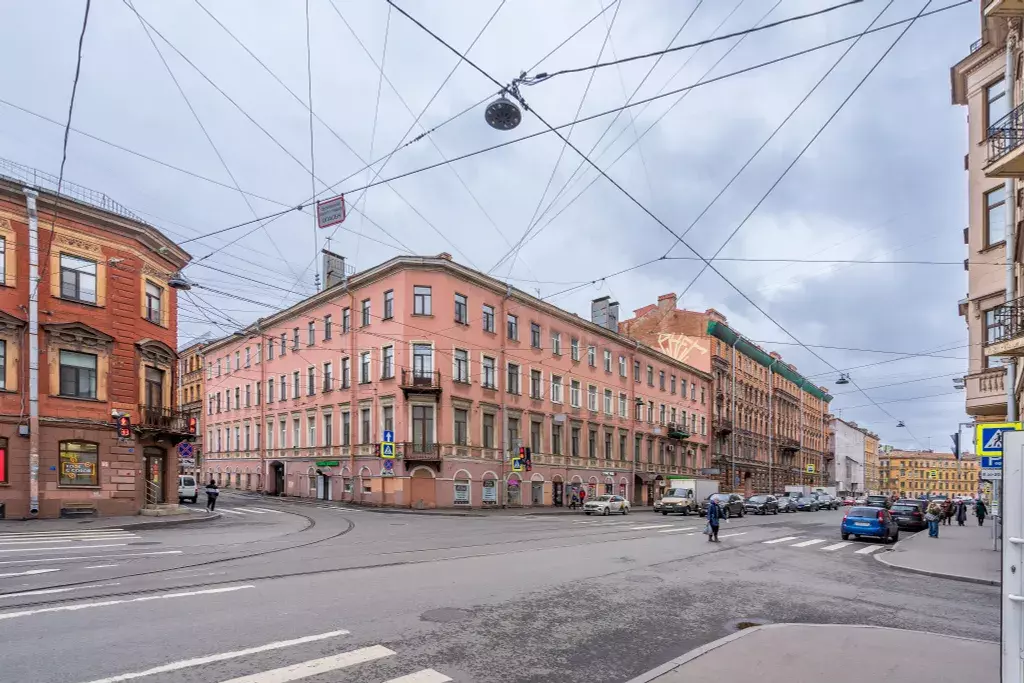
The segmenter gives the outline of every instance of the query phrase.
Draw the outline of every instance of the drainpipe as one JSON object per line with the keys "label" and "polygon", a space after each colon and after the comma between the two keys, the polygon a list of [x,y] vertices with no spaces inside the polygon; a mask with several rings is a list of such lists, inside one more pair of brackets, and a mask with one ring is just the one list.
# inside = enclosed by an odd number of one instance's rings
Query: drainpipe
{"label": "drainpipe", "polygon": [[[260,445],[259,455],[260,459],[260,478],[257,483],[258,493],[264,494],[266,489],[265,483],[268,475],[266,458],[267,454],[266,434],[263,439],[259,439],[259,432],[265,427],[266,407],[266,402],[263,395],[257,397],[260,408],[260,414],[259,423],[256,428],[256,432]],[[260,341],[258,355],[260,366],[260,393],[266,392],[266,360],[263,352],[268,340],[264,336],[262,330],[262,317],[256,321],[257,334]]]}
{"label": "drainpipe", "polygon": [[38,216],[36,202],[38,194],[34,189],[24,188],[29,220],[29,402],[29,435],[30,439],[29,470],[30,514],[35,517],[39,512],[39,453],[40,449],[39,418],[39,349],[38,326],[39,322],[38,301],[40,283],[39,275],[38,238]]}
{"label": "drainpipe", "polygon": [[[1015,269],[1015,250],[1016,206],[1017,202],[1015,178],[1011,177],[1005,180],[1006,207],[1005,270],[1006,279],[1005,292],[1005,301],[1008,306],[1016,297]],[[1009,109],[1012,113],[1016,105],[1015,98],[1016,89],[1015,56],[1016,31],[1012,22],[1007,40],[1006,57],[1006,93]],[[1017,421],[1016,388],[1016,361],[1012,356],[1006,364],[1007,421],[1012,422]]]}
{"label": "drainpipe", "polygon": [[731,389],[732,412],[733,428],[731,435],[731,440],[730,451],[732,472],[730,481],[727,485],[727,490],[731,490],[731,485],[736,479],[736,431],[739,425],[736,412],[736,345],[739,340],[738,335],[732,345],[731,372],[732,372]]}

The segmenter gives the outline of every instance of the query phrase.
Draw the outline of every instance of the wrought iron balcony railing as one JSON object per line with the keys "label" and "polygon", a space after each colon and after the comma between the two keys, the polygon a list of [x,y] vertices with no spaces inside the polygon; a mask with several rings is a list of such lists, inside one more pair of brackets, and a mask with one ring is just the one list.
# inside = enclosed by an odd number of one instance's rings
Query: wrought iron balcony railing
{"label": "wrought iron balcony railing", "polygon": [[423,391],[440,391],[441,387],[440,381],[441,379],[439,371],[430,371],[412,370],[403,368],[401,374],[401,386],[404,390]]}
{"label": "wrought iron balcony railing", "polygon": [[138,427],[142,428],[178,434],[189,434],[189,422],[187,412],[171,409],[160,406],[139,405]]}
{"label": "wrought iron balcony railing", "polygon": [[1014,151],[1024,143],[1024,104],[1022,104],[990,126],[988,130],[988,163],[991,164]]}
{"label": "wrought iron balcony railing", "polygon": [[989,336],[987,343],[992,344],[1007,341],[1024,335],[1024,298],[1019,298],[997,307],[994,311],[993,325],[988,328]]}

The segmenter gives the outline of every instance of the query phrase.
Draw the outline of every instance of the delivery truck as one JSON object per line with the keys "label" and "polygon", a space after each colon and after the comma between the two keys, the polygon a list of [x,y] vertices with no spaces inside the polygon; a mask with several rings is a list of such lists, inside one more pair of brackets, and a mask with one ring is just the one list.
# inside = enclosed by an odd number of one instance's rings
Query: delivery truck
{"label": "delivery truck", "polygon": [[655,504],[655,511],[667,515],[671,513],[677,513],[685,515],[691,513],[700,514],[701,502],[711,495],[719,491],[719,482],[715,480],[673,478],[668,480],[668,486],[661,498]]}

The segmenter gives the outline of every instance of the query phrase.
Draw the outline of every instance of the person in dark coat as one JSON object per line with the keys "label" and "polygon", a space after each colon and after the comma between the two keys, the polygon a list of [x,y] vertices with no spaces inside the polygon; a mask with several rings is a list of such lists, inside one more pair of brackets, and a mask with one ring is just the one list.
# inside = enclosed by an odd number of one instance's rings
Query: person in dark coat
{"label": "person in dark coat", "polygon": [[215,480],[211,478],[210,482],[205,486],[205,491],[207,498],[207,511],[211,512],[215,510],[217,499],[219,495],[219,489]]}
{"label": "person in dark coat", "polygon": [[959,526],[964,526],[966,521],[967,513],[967,506],[966,501],[962,500],[957,503],[956,510],[956,519]]}
{"label": "person in dark coat", "polygon": [[983,522],[985,517],[987,513],[987,508],[984,502],[979,498],[976,503],[975,509],[977,517],[979,526],[983,526]]}
{"label": "person in dark coat", "polygon": [[707,518],[707,522],[709,530],[708,538],[709,542],[719,542],[718,536],[720,521],[720,510],[716,499],[713,497],[708,501]]}
{"label": "person in dark coat", "polygon": [[954,511],[953,508],[954,504],[952,500],[947,499],[942,506],[942,518],[943,524],[947,525],[951,525],[951,520],[954,515]]}

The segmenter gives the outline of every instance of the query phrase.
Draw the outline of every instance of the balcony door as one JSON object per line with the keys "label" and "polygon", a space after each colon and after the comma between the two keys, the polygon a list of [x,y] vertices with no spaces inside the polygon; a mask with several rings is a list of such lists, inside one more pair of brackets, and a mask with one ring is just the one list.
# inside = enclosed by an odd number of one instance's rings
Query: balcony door
{"label": "balcony door", "polygon": [[422,383],[427,384],[431,383],[432,367],[432,347],[427,344],[413,344],[413,364],[414,382],[418,384]]}
{"label": "balcony door", "polygon": [[423,405],[412,405],[413,449],[413,453],[427,453],[432,451],[434,439],[434,407]]}
{"label": "balcony door", "polygon": [[156,409],[157,413],[163,406],[163,397],[164,371],[150,366],[146,366],[145,371],[145,406]]}

